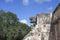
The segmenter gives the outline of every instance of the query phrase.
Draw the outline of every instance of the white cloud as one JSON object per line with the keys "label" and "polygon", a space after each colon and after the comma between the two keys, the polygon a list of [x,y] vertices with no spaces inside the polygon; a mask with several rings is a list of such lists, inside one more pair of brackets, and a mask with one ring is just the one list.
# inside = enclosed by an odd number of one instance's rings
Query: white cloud
{"label": "white cloud", "polygon": [[23,23],[27,24],[27,20],[25,19],[19,21],[22,23]]}
{"label": "white cloud", "polygon": [[52,0],[35,0],[35,2],[40,3],[46,2],[50,2]]}
{"label": "white cloud", "polygon": [[48,10],[52,10],[53,8],[54,7],[49,7]]}
{"label": "white cloud", "polygon": [[[52,0],[34,0],[34,2],[38,3],[49,2]],[[29,5],[29,2],[32,0],[23,0],[23,5],[26,5],[24,6]]]}
{"label": "white cloud", "polygon": [[23,0],[23,5],[28,5],[29,4],[29,0]]}
{"label": "white cloud", "polygon": [[5,0],[6,3],[11,2],[13,2],[13,0]]}
{"label": "white cloud", "polygon": [[52,13],[51,11],[50,16],[52,19]]}

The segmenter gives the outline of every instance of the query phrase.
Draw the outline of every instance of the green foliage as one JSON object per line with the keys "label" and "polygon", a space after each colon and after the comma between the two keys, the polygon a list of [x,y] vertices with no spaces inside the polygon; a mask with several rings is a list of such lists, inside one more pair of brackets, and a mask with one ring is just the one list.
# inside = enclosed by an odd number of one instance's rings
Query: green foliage
{"label": "green foliage", "polygon": [[19,21],[16,15],[10,12],[4,12],[2,9],[0,12],[0,40],[2,37],[2,40],[22,40],[26,34],[30,31],[30,27],[27,25],[19,22]]}

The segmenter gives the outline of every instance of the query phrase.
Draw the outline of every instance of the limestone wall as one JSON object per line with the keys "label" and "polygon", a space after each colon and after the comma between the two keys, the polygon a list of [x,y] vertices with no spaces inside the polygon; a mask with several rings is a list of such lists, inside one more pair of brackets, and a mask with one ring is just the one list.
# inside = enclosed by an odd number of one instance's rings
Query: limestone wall
{"label": "limestone wall", "polygon": [[37,16],[37,23],[33,29],[25,36],[23,40],[48,40],[49,38],[50,27],[51,19],[51,14],[40,14],[38,15]]}

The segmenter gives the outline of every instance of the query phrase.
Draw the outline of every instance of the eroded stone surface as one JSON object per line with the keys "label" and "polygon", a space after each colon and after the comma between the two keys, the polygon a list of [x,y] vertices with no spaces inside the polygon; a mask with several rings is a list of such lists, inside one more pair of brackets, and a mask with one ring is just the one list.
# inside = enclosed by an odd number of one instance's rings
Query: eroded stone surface
{"label": "eroded stone surface", "polygon": [[37,23],[33,29],[27,34],[23,40],[48,40],[49,38],[50,27],[51,21],[51,14],[39,14],[36,16],[37,18],[36,24]]}

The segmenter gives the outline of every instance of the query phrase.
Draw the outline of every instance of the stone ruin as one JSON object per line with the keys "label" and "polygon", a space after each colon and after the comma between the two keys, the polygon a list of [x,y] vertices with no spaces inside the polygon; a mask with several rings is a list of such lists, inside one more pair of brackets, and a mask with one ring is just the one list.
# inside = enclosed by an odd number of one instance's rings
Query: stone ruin
{"label": "stone ruin", "polygon": [[51,23],[50,32],[49,40],[60,40],[60,3],[55,9],[52,14],[52,18],[51,21],[52,19]]}
{"label": "stone ruin", "polygon": [[34,26],[33,27],[29,33],[27,34],[23,40],[48,40],[49,38],[50,27],[51,21],[51,17],[52,15],[48,13],[40,13],[42,14],[37,14],[37,16],[36,17],[32,17],[30,18],[31,24],[32,22]]}
{"label": "stone ruin", "polygon": [[32,24],[33,22],[33,26],[34,25],[29,33],[25,36],[23,40],[60,40],[60,3],[53,12],[52,14],[46,13],[41,13],[39,14],[35,17],[31,17],[30,20]]}

